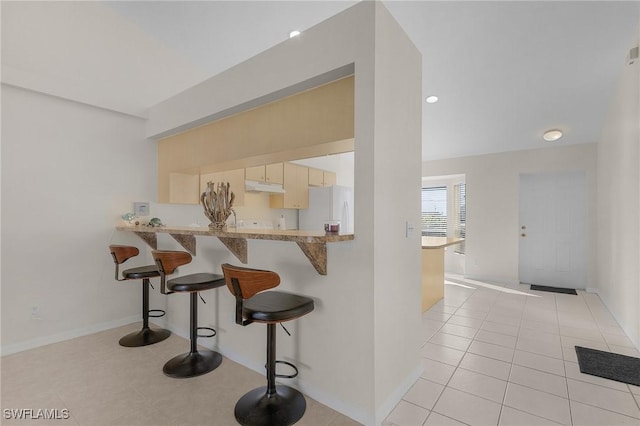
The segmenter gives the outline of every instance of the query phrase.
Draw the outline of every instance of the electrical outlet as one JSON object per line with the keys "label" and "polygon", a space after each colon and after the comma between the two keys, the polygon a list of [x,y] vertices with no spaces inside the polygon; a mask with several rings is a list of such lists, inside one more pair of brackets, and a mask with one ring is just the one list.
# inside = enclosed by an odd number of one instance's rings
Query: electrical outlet
{"label": "electrical outlet", "polygon": [[30,318],[33,320],[41,320],[42,318],[40,312],[39,306],[37,305],[32,305],[30,308]]}
{"label": "electrical outlet", "polygon": [[408,238],[409,238],[410,235],[412,235],[412,230],[413,232],[414,228],[413,224],[408,221],[406,221],[405,228],[405,237]]}
{"label": "electrical outlet", "polygon": [[150,214],[150,210],[149,203],[147,202],[134,202],[134,213],[135,215],[140,217],[145,216],[149,216]]}

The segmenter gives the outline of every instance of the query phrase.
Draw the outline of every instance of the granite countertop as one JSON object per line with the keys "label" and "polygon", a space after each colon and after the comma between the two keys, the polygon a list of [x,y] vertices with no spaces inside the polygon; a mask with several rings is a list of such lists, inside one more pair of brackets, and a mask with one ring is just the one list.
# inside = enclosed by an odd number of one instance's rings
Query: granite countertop
{"label": "granite countertop", "polygon": [[170,235],[192,255],[196,254],[196,236],[205,236],[216,237],[245,265],[248,261],[248,239],[296,242],[300,248],[319,274],[327,275],[327,254],[326,243],[354,240],[354,234],[326,234],[322,232],[291,230],[227,228],[223,230],[214,230],[207,227],[175,226],[168,226],[154,227],[144,226],[118,225],[115,229],[135,233],[154,249],[158,249],[157,234],[165,233]]}
{"label": "granite countertop", "polygon": [[440,237],[422,236],[422,249],[434,249],[441,248],[460,243],[464,241],[464,238],[446,237]]}
{"label": "granite countertop", "polygon": [[223,230],[213,230],[207,227],[174,226],[170,225],[159,227],[137,226],[130,226],[120,225],[116,227],[119,230],[141,233],[166,233],[174,235],[197,235],[227,238],[257,239],[266,240],[287,241],[307,243],[324,243],[354,240],[354,234],[325,234],[324,232],[293,230],[261,229],[252,229],[234,228],[230,227]]}

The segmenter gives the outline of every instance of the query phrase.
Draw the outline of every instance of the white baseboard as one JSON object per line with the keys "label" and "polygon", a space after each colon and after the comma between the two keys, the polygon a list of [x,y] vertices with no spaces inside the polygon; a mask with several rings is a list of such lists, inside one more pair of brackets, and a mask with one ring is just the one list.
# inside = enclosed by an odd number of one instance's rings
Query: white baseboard
{"label": "white baseboard", "polygon": [[[417,380],[422,373],[423,367],[421,362],[402,382],[400,386],[390,395],[382,406],[377,410],[375,414],[361,408],[346,403],[341,399],[331,394],[300,381],[295,380],[284,382],[280,382],[297,389],[310,398],[362,424],[370,425],[374,424],[379,425],[387,417],[404,395]],[[244,355],[238,352],[214,346],[203,342],[202,345],[210,349],[218,351],[226,358],[262,375],[265,375],[264,361],[258,361],[248,358]],[[188,333],[183,330],[177,330],[169,324],[166,328],[170,329],[174,334],[189,339]]]}
{"label": "white baseboard", "polygon": [[520,284],[519,279],[508,279],[497,277],[483,275],[465,274],[463,278],[482,282],[486,282],[492,284],[502,284],[506,285],[513,286]]}
{"label": "white baseboard", "polygon": [[38,347],[67,340],[126,325],[140,321],[140,315],[136,315],[116,320],[100,323],[77,329],[71,330],[56,334],[29,340],[13,344],[5,345],[0,348],[0,354],[3,356],[9,355]]}
{"label": "white baseboard", "polygon": [[419,365],[409,374],[389,397],[376,409],[375,418],[375,425],[378,426],[384,421],[406,393],[416,382],[423,372],[423,364],[419,361]]}

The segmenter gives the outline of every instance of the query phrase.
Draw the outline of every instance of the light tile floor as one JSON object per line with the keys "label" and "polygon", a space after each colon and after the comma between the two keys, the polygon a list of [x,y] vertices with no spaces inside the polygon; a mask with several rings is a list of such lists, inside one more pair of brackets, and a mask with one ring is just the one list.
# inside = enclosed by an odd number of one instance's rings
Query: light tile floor
{"label": "light tile floor", "polygon": [[[539,425],[640,425],[640,388],[580,373],[573,346],[577,344],[635,356],[640,354],[596,295],[580,292],[577,296],[529,291],[525,285],[509,288],[451,277],[445,287],[445,298],[424,314],[422,324],[424,373],[384,422],[385,426],[508,425],[532,426]],[[227,359],[215,372],[191,379],[171,379],[162,375],[162,366],[169,358],[189,348],[186,340],[174,335],[164,342],[144,348],[123,348],[116,343],[122,335],[139,328],[139,323],[42,347],[1,358],[1,408],[28,408],[69,409],[69,420],[16,421],[0,418],[0,424],[97,426],[104,425],[234,425],[233,406],[246,391],[264,384],[264,377]],[[307,412],[298,425],[357,425],[354,421],[307,397]]]}
{"label": "light tile floor", "polygon": [[[164,341],[147,347],[125,348],[118,345],[119,337],[140,328],[140,323],[126,326],[2,357],[0,362],[1,378],[0,425],[44,425],[95,426],[107,425],[128,426],[194,425],[223,426],[237,425],[233,412],[236,401],[247,391],[266,384],[265,377],[226,358],[215,371],[195,378],[183,379],[168,378],[162,372],[162,366],[168,359],[189,349],[188,341],[175,335]],[[352,426],[358,423],[307,397],[307,410],[298,425],[337,425]],[[4,409],[39,409],[58,410],[58,416],[63,418],[63,408],[68,410],[69,418],[53,420],[18,420],[6,418]]]}
{"label": "light tile floor", "polygon": [[606,426],[629,425],[640,426],[640,387],[625,384],[581,373],[578,366],[574,346],[578,345],[640,357],[638,352],[597,295],[579,291],[578,296],[532,291],[525,285],[506,287],[449,276],[445,289],[445,298],[423,314],[422,327],[424,345],[422,349],[424,373],[383,423],[388,426],[449,425],[515,425],[524,426],[547,425],[599,425]]}

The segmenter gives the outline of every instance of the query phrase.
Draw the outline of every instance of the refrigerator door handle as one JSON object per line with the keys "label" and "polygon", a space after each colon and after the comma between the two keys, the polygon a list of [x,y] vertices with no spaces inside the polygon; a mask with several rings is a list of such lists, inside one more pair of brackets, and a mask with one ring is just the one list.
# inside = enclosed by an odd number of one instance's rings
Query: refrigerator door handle
{"label": "refrigerator door handle", "polygon": [[350,227],[349,218],[350,218],[349,213],[349,205],[348,201],[344,201],[343,204],[343,218],[344,226],[343,230],[346,232],[352,232]]}

